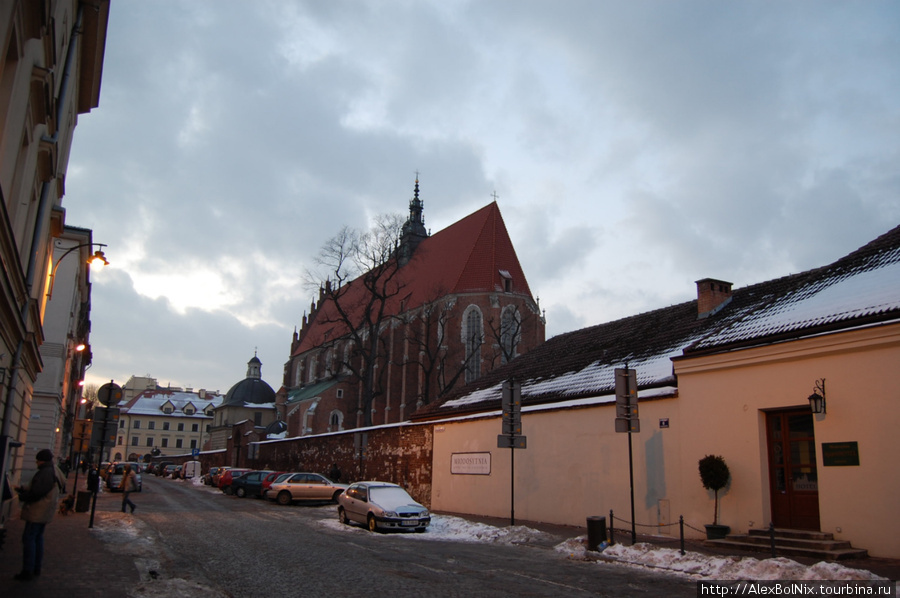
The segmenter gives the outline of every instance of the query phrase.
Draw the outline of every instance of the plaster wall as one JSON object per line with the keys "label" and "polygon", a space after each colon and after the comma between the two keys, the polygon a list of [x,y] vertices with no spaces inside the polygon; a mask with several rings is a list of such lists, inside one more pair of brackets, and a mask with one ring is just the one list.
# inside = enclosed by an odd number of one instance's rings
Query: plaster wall
{"label": "plaster wall", "polygon": [[[721,454],[729,465],[732,475],[731,486],[721,495],[720,520],[735,532],[744,532],[751,527],[766,527],[771,519],[765,420],[765,411],[790,407],[806,408],[816,380],[825,378],[827,414],[814,416],[821,530],[869,551],[870,556],[900,557],[900,538],[895,534],[900,520],[895,501],[900,491],[900,469],[897,465],[896,431],[900,428],[900,390],[892,379],[900,360],[900,324],[892,324],[720,354],[676,361],[682,415],[684,419],[682,470],[672,473],[689,482],[697,478],[696,462],[707,453]],[[699,483],[685,483],[683,496],[672,505],[690,519],[711,518],[713,493],[703,490]],[[830,466],[823,463],[822,443],[858,442],[860,466]]]}
{"label": "plaster wall", "polygon": [[[614,431],[615,404],[610,403],[597,406],[523,413],[522,423],[527,449],[497,449],[497,437],[501,430],[500,416],[455,422],[435,422],[432,507],[437,511],[510,517],[513,492],[515,519],[582,526],[590,516],[608,516],[613,509],[617,528],[626,527],[625,521],[631,521],[628,434]],[[671,509],[671,499],[680,489],[680,483],[671,472],[680,471],[681,418],[677,399],[670,398],[640,402],[641,432],[632,434],[635,520],[640,533],[678,534],[678,514]],[[490,454],[490,470],[488,475],[453,473],[453,457],[477,453]],[[668,428],[660,428],[660,420],[667,420]],[[515,480],[511,484],[511,472],[514,468]]]}

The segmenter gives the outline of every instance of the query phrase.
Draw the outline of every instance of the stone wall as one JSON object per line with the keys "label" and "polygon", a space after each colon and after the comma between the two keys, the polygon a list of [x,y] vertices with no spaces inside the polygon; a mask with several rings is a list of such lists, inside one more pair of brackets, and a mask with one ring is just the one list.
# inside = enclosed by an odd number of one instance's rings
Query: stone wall
{"label": "stone wall", "polygon": [[433,428],[430,424],[404,424],[321,435],[262,442],[254,445],[256,447],[240,465],[260,469],[316,472],[328,475],[333,463],[341,470],[341,482],[348,483],[364,480],[376,480],[396,483],[406,488],[416,500],[430,507],[432,470]]}

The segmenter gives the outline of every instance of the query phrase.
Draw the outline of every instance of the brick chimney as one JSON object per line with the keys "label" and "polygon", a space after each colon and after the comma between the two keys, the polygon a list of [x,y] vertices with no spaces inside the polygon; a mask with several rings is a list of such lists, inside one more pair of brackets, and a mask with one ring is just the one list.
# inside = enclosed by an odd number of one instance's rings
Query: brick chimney
{"label": "brick chimney", "polygon": [[707,278],[696,281],[698,300],[698,318],[704,318],[715,313],[729,302],[732,297],[732,283],[716,279]]}

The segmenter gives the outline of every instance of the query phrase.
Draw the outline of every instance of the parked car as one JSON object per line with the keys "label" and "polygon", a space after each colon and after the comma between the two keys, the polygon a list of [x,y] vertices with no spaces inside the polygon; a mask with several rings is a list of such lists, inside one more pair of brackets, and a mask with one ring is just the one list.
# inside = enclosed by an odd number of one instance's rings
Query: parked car
{"label": "parked car", "polygon": [[175,464],[170,463],[163,468],[162,473],[162,477],[175,477],[175,472],[179,466]]}
{"label": "parked car", "polygon": [[163,461],[158,463],[155,469],[155,475],[160,476],[166,476],[166,468],[174,463],[166,461]]}
{"label": "parked car", "polygon": [[417,502],[401,487],[395,484],[385,482],[370,481],[354,483],[342,494],[338,497],[338,515],[342,523],[347,524],[354,522],[366,525],[369,530],[374,532],[382,530],[398,530],[424,532],[431,521],[429,511],[422,505]]}
{"label": "parked car", "polygon": [[269,499],[275,500],[282,505],[289,505],[296,501],[304,500],[315,501],[332,501],[337,502],[339,496],[347,489],[348,485],[334,482],[322,475],[315,473],[308,473],[300,472],[291,475],[277,482],[272,483],[264,496]]}
{"label": "parked car", "polygon": [[223,469],[221,466],[211,466],[209,469],[202,477],[203,484],[208,485],[214,485],[214,480],[216,475],[219,471]]}
{"label": "parked car", "polygon": [[[125,462],[114,462],[108,467],[105,479],[107,487],[110,491],[118,491],[124,472],[124,468]],[[128,462],[136,475],[136,484],[138,492],[142,491],[142,464],[135,462]]]}
{"label": "parked car", "polygon": [[217,487],[225,493],[230,496],[233,492],[232,483],[234,478],[242,475],[253,470],[245,468],[230,468],[223,473],[218,480]]}
{"label": "parked car", "polygon": [[211,485],[218,487],[218,484],[221,478],[225,473],[227,471],[233,468],[230,466],[223,466],[218,468],[218,469],[214,476],[213,476]]}
{"label": "parked car", "polygon": [[195,460],[184,463],[182,470],[182,477],[186,480],[201,476],[201,462]]}
{"label": "parked car", "polygon": [[269,475],[275,473],[269,470],[255,470],[233,478],[231,485],[233,494],[241,498],[248,496],[255,497],[262,497],[264,488],[263,483]]}
{"label": "parked car", "polygon": [[261,497],[265,498],[268,490],[272,484],[280,477],[289,475],[290,472],[277,471],[273,471],[268,474],[265,478],[262,483],[262,492]]}

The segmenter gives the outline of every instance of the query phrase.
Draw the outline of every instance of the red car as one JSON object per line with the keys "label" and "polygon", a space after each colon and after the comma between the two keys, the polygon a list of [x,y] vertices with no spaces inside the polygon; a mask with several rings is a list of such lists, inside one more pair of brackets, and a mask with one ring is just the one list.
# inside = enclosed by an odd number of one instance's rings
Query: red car
{"label": "red car", "polygon": [[281,475],[288,472],[279,471],[275,471],[268,474],[265,478],[262,483],[262,490],[261,494],[264,499],[267,491],[273,482]]}
{"label": "red car", "polygon": [[220,476],[217,485],[218,488],[228,495],[233,494],[232,483],[233,478],[238,477],[253,470],[246,468],[232,468],[227,470],[224,474]]}

